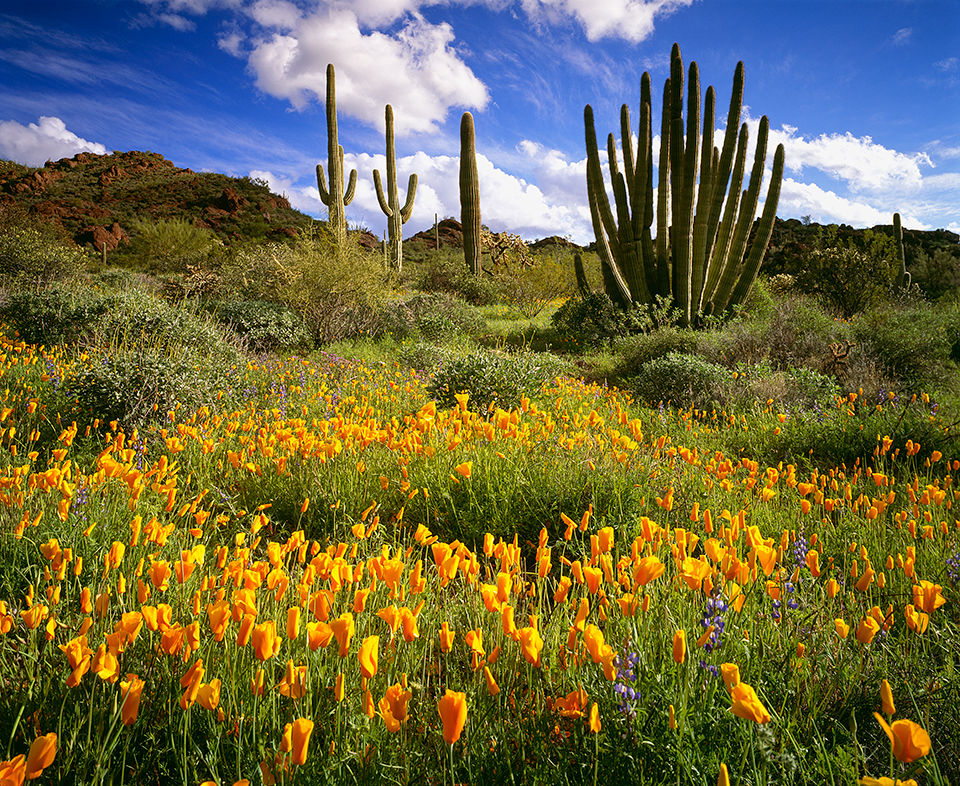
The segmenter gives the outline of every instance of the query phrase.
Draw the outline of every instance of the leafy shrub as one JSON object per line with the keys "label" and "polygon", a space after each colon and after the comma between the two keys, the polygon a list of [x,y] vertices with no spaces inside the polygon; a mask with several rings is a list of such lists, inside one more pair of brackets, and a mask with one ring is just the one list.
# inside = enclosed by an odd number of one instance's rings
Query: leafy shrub
{"label": "leafy shrub", "polygon": [[422,261],[417,264],[417,271],[413,282],[415,288],[423,292],[451,294],[473,305],[490,305],[497,301],[498,294],[495,282],[487,276],[478,276],[467,270],[462,253],[455,249],[444,249],[427,254]]}
{"label": "leafy shrub", "polygon": [[136,220],[128,226],[131,238],[130,243],[119,251],[119,259],[137,264],[152,273],[184,273],[190,265],[196,265],[223,245],[212,231],[197,226],[185,219],[176,219],[152,221]]}
{"label": "leafy shrub", "polygon": [[705,406],[722,395],[724,384],[730,377],[730,371],[695,355],[672,352],[644,364],[639,373],[630,383],[630,387],[637,396],[653,406],[670,401],[675,406]]}
{"label": "leafy shrub", "polygon": [[683,330],[673,326],[666,326],[650,333],[633,335],[619,340],[613,345],[619,357],[615,372],[616,376],[622,378],[634,377],[640,373],[643,366],[651,361],[661,358],[671,353],[691,353],[697,348],[697,337],[691,330]]}
{"label": "leafy shrub", "polygon": [[572,256],[568,259],[555,254],[539,253],[531,257],[532,265],[523,267],[510,259],[496,270],[495,280],[501,300],[516,308],[526,319],[533,319],[538,315],[552,302],[560,298],[569,296],[577,291]]}
{"label": "leafy shrub", "polygon": [[7,322],[19,335],[26,343],[50,346],[75,342],[88,335],[111,308],[106,297],[87,288],[70,286],[63,283],[58,283],[43,289],[15,289],[0,308],[0,320]]}
{"label": "leafy shrub", "polygon": [[367,254],[352,239],[338,247],[328,237],[300,238],[292,245],[274,243],[250,248],[226,258],[220,272],[225,287],[243,299],[275,302],[291,308],[300,315],[316,343],[320,345],[352,336],[374,332],[389,289],[379,257]]}
{"label": "leafy shrub", "polygon": [[736,368],[736,382],[725,387],[726,398],[721,402],[726,406],[737,405],[742,408],[749,408],[757,402],[770,402],[779,409],[797,412],[814,410],[831,404],[842,391],[836,379],[808,367],[796,367],[784,369],[774,368],[768,360],[755,364],[739,364]]}
{"label": "leafy shrub", "polygon": [[404,302],[412,316],[414,328],[428,341],[452,341],[459,335],[477,336],[485,329],[486,323],[475,307],[449,293],[418,293]]}
{"label": "leafy shrub", "polygon": [[312,346],[312,340],[301,316],[290,308],[274,302],[258,300],[253,301],[238,300],[210,304],[206,307],[219,323],[228,327],[255,352],[262,352],[300,350],[309,350]]}
{"label": "leafy shrub", "polygon": [[865,229],[861,240],[849,239],[844,243],[838,237],[838,227],[830,226],[820,236],[817,248],[803,259],[799,269],[786,271],[795,275],[795,284],[800,290],[817,296],[847,318],[881,303],[888,297],[899,270],[899,256],[891,237]]}
{"label": "leafy shrub", "polygon": [[564,372],[566,368],[561,360],[543,353],[524,353],[513,355],[479,350],[464,356],[454,356],[450,354],[442,358],[439,365],[434,371],[428,390],[441,407],[451,407],[457,404],[455,394],[465,392],[470,394],[470,406],[475,411],[487,408],[495,404],[505,409],[519,405],[522,397],[534,397],[544,384]]}
{"label": "leafy shrub", "polygon": [[157,346],[137,346],[126,348],[99,349],[94,351],[88,364],[65,384],[66,391],[76,399],[78,424],[97,418],[104,423],[116,420],[129,432],[149,421],[163,419],[169,411],[181,406],[191,409],[213,401],[221,388],[217,365],[198,352],[182,347],[177,351]]}
{"label": "leafy shrub", "polygon": [[877,362],[903,391],[921,392],[937,388],[945,382],[952,363],[951,356],[960,337],[956,321],[958,309],[938,308],[919,300],[899,306],[873,309],[859,316],[852,324],[854,335],[863,347]]}
{"label": "leafy shrub", "polygon": [[627,312],[616,306],[605,292],[593,292],[586,295],[581,295],[569,299],[559,307],[552,317],[552,325],[559,335],[585,349],[594,348],[637,331],[640,321],[636,312]]}
{"label": "leafy shrub", "polygon": [[42,289],[52,284],[75,276],[84,270],[86,259],[84,252],[76,246],[68,245],[51,229],[41,226],[37,228],[14,224],[0,229],[0,284],[15,289],[25,288]]}

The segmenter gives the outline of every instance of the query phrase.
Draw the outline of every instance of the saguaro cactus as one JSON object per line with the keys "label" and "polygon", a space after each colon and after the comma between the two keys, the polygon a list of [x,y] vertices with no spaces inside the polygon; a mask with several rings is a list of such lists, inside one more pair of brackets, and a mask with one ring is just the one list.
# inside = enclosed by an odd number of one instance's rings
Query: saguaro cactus
{"label": "saguaro cactus", "polygon": [[905,248],[903,238],[903,233],[900,214],[896,212],[893,216],[894,240],[897,247],[900,263],[900,270],[897,277],[896,283],[897,289],[909,289],[911,285],[912,277],[910,273],[906,270]]}
{"label": "saguaro cactus", "polygon": [[385,108],[385,115],[387,192],[384,193],[379,169],[374,170],[374,181],[377,197],[381,208],[388,218],[388,227],[391,264],[398,273],[402,270],[402,224],[408,221],[412,212],[418,183],[418,174],[411,174],[408,183],[406,200],[402,208],[400,206],[397,185],[394,133],[394,119],[392,106],[388,104]]}
{"label": "saguaro cactus", "polygon": [[654,218],[650,75],[644,72],[641,82],[640,127],[635,155],[628,106],[621,107],[622,172],[613,133],[608,136],[607,149],[616,216],[611,208],[603,178],[591,106],[584,108],[588,195],[606,289],[612,300],[623,306],[648,303],[661,296],[672,296],[685,326],[695,324],[701,315],[721,312],[744,301],[757,274],[774,225],[784,163],[783,145],[778,146],[759,228],[748,252],[748,240],[759,200],[769,127],[767,116],[762,117],[748,189],[741,191],[746,163],[748,136],[747,124],[740,125],[743,91],[743,63],[737,65],[722,151],[714,146],[715,90],[707,89],[702,118],[698,64],[690,64],[687,86],[687,118],[683,117],[684,68],[678,44],[674,44],[671,57],[671,75],[664,85],[659,166],[656,245],[651,238]]}
{"label": "saguaro cactus", "polygon": [[460,132],[461,141],[459,182],[461,209],[461,220],[465,261],[468,269],[476,275],[482,274],[481,255],[481,222],[479,182],[475,150],[475,130],[472,114],[467,112],[462,116]]}
{"label": "saguaro cactus", "polygon": [[319,193],[322,203],[328,208],[329,218],[328,224],[337,244],[341,245],[346,239],[346,221],[345,208],[353,199],[358,174],[355,169],[351,171],[348,186],[344,189],[344,152],[338,141],[336,102],[335,72],[333,64],[328,64],[326,74],[326,112],[328,143],[329,188],[327,185],[322,164],[318,163],[316,169]]}

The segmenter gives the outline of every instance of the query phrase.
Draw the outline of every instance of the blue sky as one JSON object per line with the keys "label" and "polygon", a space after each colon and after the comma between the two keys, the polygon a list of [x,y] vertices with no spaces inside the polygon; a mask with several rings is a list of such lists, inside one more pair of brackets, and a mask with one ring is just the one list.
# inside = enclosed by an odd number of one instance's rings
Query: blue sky
{"label": "blue sky", "polygon": [[717,89],[718,127],[724,126],[735,64],[744,60],[746,118],[754,128],[763,113],[771,120],[768,168],[777,142],[785,145],[787,166],[777,215],[861,227],[890,222],[898,210],[907,228],[960,230],[960,3],[952,0],[264,0],[5,0],[0,15],[0,157],[35,165],[84,151],[153,150],[182,167],[263,178],[305,213],[323,216],[313,170],[326,159],[325,68],[336,66],[340,142],[360,181],[347,220],[382,235],[387,223],[376,202],[371,171],[384,168],[383,111],[388,102],[395,108],[400,198],[410,172],[418,172],[420,185],[407,236],[446,216],[459,216],[457,177],[460,117],[465,110],[475,115],[483,223],[531,239],[557,234],[585,244],[592,239],[585,188],[584,105],[593,105],[599,136],[619,129],[619,105],[627,102],[637,123],[641,73],[649,70],[654,84],[654,131],[659,128],[660,98],[673,42],[679,42],[686,63],[698,61],[702,85]]}

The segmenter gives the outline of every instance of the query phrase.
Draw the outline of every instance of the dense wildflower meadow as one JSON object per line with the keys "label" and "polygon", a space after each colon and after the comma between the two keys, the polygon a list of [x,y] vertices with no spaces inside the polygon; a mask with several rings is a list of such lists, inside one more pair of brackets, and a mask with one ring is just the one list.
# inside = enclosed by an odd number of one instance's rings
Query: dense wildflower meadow
{"label": "dense wildflower meadow", "polygon": [[[960,457],[878,431],[872,460],[819,468],[788,457],[772,466],[721,450],[719,436],[732,431],[777,435],[796,417],[768,403],[747,416],[698,409],[644,408],[616,389],[561,377],[508,408],[477,406],[465,392],[446,408],[429,396],[426,376],[395,364],[346,361],[331,355],[250,360],[232,369],[217,406],[161,412],[139,431],[68,408],[67,382],[94,360],[77,349],[28,345],[7,330],[0,345],[0,783],[130,784],[511,783],[787,784],[948,784],[960,774],[960,633],[956,585],[960,578]],[[911,406],[938,426],[924,399],[871,402],[852,394],[836,398],[827,424],[869,429]]]}

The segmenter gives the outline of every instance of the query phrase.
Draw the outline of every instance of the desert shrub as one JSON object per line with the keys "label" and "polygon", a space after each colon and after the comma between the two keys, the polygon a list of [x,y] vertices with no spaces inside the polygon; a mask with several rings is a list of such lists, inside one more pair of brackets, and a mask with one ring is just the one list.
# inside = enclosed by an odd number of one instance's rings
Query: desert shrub
{"label": "desert shrub", "polygon": [[311,238],[303,237],[291,245],[275,243],[249,248],[224,260],[220,273],[224,287],[243,299],[275,302],[292,309],[301,316],[315,343],[319,345],[375,331],[390,288],[378,256],[368,254],[351,239],[339,247],[324,235]]}
{"label": "desert shrub", "polygon": [[694,355],[673,352],[645,363],[638,375],[629,381],[629,387],[637,396],[652,406],[670,401],[675,406],[687,407],[692,406],[703,407],[723,396],[723,387],[731,375],[727,369]]}
{"label": "desert shrub", "polygon": [[180,406],[190,409],[214,401],[221,387],[217,365],[209,362],[209,358],[191,349],[140,345],[123,348],[99,348],[93,351],[87,365],[65,383],[65,390],[76,399],[76,417],[78,424],[88,423],[96,417],[104,424],[116,420],[129,432],[152,420],[163,420],[168,412]]}
{"label": "desert shrub", "polygon": [[505,409],[518,406],[522,397],[535,397],[545,383],[566,372],[566,365],[559,359],[544,353],[521,353],[512,355],[496,352],[478,350],[467,355],[455,356],[451,354],[441,358],[439,365],[435,369],[428,390],[441,407],[451,407],[457,405],[455,394],[466,392],[470,394],[470,407],[476,411],[496,405]]}
{"label": "desert shrub", "polygon": [[292,309],[277,303],[259,300],[254,301],[237,300],[208,304],[207,309],[219,323],[226,326],[252,350],[257,352],[303,350],[312,349],[312,340],[301,316]]}
{"label": "desert shrub", "polygon": [[473,305],[490,305],[497,301],[498,294],[495,282],[488,276],[477,276],[467,270],[462,253],[456,249],[445,249],[429,253],[417,264],[416,273],[412,283],[419,291],[436,293],[440,292],[451,294]]}
{"label": "desert shrub", "polygon": [[615,342],[614,349],[619,358],[614,372],[617,377],[624,378],[634,377],[640,373],[643,366],[651,361],[661,358],[671,353],[691,353],[696,350],[698,339],[693,331],[680,329],[670,324],[652,332],[632,335]]}
{"label": "desert shrub", "polygon": [[131,263],[152,273],[184,273],[189,266],[198,264],[206,257],[216,252],[223,245],[212,231],[197,226],[185,219],[176,219],[154,221],[138,220],[129,225],[130,242],[118,252],[118,259],[129,264]]}
{"label": "desert shrub", "polygon": [[428,341],[452,341],[461,335],[475,336],[482,332],[486,326],[486,322],[474,306],[448,293],[419,293],[406,300],[405,304],[412,314],[414,328]]}
{"label": "desert shrub", "polygon": [[510,305],[528,319],[532,319],[539,315],[548,305],[559,298],[568,297],[577,291],[572,255],[541,253],[530,256],[530,266],[522,266],[509,259],[496,269],[495,280],[501,301]]}
{"label": "desert shrub", "polygon": [[848,239],[845,243],[838,238],[837,226],[830,226],[820,235],[817,248],[805,256],[799,269],[786,271],[795,276],[795,285],[802,291],[816,295],[846,318],[878,305],[887,299],[899,271],[899,256],[892,238],[866,229],[861,239]]}
{"label": "desert shrub", "polygon": [[908,269],[911,275],[912,283],[916,285],[932,300],[937,300],[951,293],[960,291],[960,254],[951,252],[949,248],[935,248],[930,254],[923,250],[918,251],[915,257],[909,261]]}
{"label": "desert shrub", "polygon": [[552,317],[552,324],[558,335],[584,349],[593,348],[639,331],[639,314],[634,311],[628,312],[616,306],[605,292],[592,292],[585,295],[579,295],[569,299],[559,307]]}
{"label": "desert shrub", "polygon": [[728,407],[749,408],[757,402],[764,402],[781,410],[795,412],[812,410],[830,405],[842,391],[839,384],[835,378],[807,367],[775,368],[768,359],[756,364],[737,364],[734,383],[724,387],[725,398],[721,403]]}
{"label": "desert shrub", "polygon": [[83,251],[74,245],[69,245],[52,230],[42,225],[35,227],[14,224],[0,228],[0,285],[16,289],[30,288],[39,290],[55,283],[75,276],[85,270],[86,256]]}
{"label": "desert shrub", "polygon": [[919,300],[896,307],[892,306],[873,309],[858,316],[852,323],[853,332],[864,351],[869,354],[902,391],[920,392],[935,389],[945,382],[953,364],[951,359],[960,331],[956,324],[958,309],[939,308]]}
{"label": "desert shrub", "polygon": [[710,361],[733,368],[739,363],[758,363],[768,360],[774,369],[783,370],[799,366],[806,366],[823,371],[832,356],[829,344],[851,337],[852,333],[848,325],[825,312],[814,299],[801,293],[791,293],[786,295],[772,298],[771,308],[759,315],[736,319],[718,329],[701,334],[698,343],[699,352]]}
{"label": "desert shrub", "polygon": [[71,343],[89,335],[110,309],[110,303],[104,295],[84,287],[71,286],[64,283],[57,283],[42,289],[14,289],[0,307],[0,319],[12,327],[26,343],[48,346]]}

